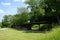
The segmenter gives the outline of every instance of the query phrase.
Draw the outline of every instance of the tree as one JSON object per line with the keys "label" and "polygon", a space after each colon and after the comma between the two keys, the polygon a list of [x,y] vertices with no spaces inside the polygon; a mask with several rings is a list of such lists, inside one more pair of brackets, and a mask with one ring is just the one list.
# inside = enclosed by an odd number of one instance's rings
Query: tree
{"label": "tree", "polygon": [[3,20],[2,21],[2,27],[10,27],[12,24],[13,16],[11,15],[5,15]]}
{"label": "tree", "polygon": [[[45,5],[46,3],[48,7],[50,5],[51,10],[52,9],[54,9],[49,12],[51,12],[52,11],[54,13],[55,17],[56,18],[57,18],[58,23],[60,26],[60,18],[59,17],[60,13],[59,15],[60,11],[59,13],[60,9],[60,1],[58,0],[45,0]],[[53,11],[54,10],[54,12]]]}
{"label": "tree", "polygon": [[29,13],[21,13],[23,14],[19,14],[15,15],[15,23],[18,24],[23,24],[27,23],[28,19],[29,19],[28,14]]}
{"label": "tree", "polygon": [[27,9],[25,8],[18,8],[17,10],[17,14],[14,15],[13,21],[13,25],[17,26],[15,27],[18,28],[18,26],[28,23],[30,17]]}
{"label": "tree", "polygon": [[28,9],[27,9],[23,7],[24,8],[18,8],[17,12],[18,14],[14,16],[18,17],[18,22],[19,20],[20,24],[24,24],[28,21],[29,17],[28,11],[29,13]]}
{"label": "tree", "polygon": [[[27,7],[31,9],[30,16],[31,14],[30,22],[32,23],[36,22],[40,22],[44,19],[42,17],[46,14],[44,13],[45,11],[42,7],[42,5],[44,1],[45,0],[33,0],[35,1],[31,0],[26,0],[28,1],[24,2],[30,6]],[[41,25],[39,24],[38,24],[39,26]]]}
{"label": "tree", "polygon": [[[31,8],[31,13],[32,15],[30,21],[32,21],[32,22],[41,22],[41,21],[47,21],[50,22],[51,25],[52,23],[57,23],[58,20],[58,24],[60,24],[59,11],[60,11],[60,2],[56,0],[35,0],[33,1],[33,0],[28,0],[26,1],[26,4],[30,5],[28,7],[30,7]],[[40,11],[42,9],[42,11]],[[43,11],[43,12],[42,12]],[[42,13],[41,12],[42,12]]]}
{"label": "tree", "polygon": [[41,19],[37,17],[42,16],[44,16],[44,9],[42,9],[41,4],[42,2],[43,4],[43,0],[33,0],[35,1],[31,0],[26,0],[28,1],[24,2],[30,6],[27,7],[31,9],[31,16],[32,14],[30,21],[33,22],[37,22],[38,21],[39,22],[38,18],[39,19]]}

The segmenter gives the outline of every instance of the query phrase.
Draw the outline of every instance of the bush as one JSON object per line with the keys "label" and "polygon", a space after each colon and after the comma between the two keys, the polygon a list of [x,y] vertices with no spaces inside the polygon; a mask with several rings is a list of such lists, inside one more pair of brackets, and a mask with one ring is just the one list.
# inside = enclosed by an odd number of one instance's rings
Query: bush
{"label": "bush", "polygon": [[52,25],[50,24],[44,24],[41,26],[40,24],[40,30],[43,31],[50,31],[52,29]]}
{"label": "bush", "polygon": [[39,25],[33,25],[32,28],[32,30],[38,30],[39,29]]}

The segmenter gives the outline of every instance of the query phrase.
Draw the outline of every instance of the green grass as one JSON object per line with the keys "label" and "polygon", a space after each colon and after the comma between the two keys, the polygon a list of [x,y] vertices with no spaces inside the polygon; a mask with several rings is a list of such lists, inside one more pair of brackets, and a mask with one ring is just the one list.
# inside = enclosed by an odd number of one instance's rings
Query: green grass
{"label": "green grass", "polygon": [[56,28],[52,29],[52,31],[44,33],[32,33],[34,32],[30,33],[26,33],[25,31],[21,31],[13,29],[8,28],[4,30],[0,30],[0,40],[60,40],[60,28]]}

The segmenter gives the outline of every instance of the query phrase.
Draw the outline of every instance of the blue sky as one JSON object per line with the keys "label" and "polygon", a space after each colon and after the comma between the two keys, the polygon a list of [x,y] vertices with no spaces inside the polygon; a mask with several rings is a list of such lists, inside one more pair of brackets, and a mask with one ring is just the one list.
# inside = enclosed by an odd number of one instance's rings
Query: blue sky
{"label": "blue sky", "polygon": [[23,2],[26,0],[0,0],[0,21],[2,21],[4,15],[9,15],[9,14],[13,15],[17,13],[17,7],[26,7],[25,3]]}

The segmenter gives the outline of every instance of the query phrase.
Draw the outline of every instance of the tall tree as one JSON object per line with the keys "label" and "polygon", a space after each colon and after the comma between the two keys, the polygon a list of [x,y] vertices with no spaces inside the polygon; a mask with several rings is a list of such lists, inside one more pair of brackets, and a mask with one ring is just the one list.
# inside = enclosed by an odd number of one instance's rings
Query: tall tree
{"label": "tall tree", "polygon": [[[32,16],[30,21],[37,22],[35,21],[40,21],[37,19],[41,19],[37,17],[45,15],[44,14],[44,9],[42,9],[41,4],[41,2],[42,4],[44,0],[33,0],[35,1],[31,0],[27,0],[25,3],[29,5],[28,7],[31,9],[31,14]],[[34,20],[33,21],[33,19],[34,19]]]}
{"label": "tall tree", "polygon": [[59,25],[60,23],[60,18],[59,17],[60,13],[59,15],[60,11],[59,13],[60,9],[60,1],[58,0],[45,0],[45,4],[47,4],[47,6],[48,6],[52,9],[54,9],[52,10],[51,11],[55,10],[54,11],[54,14],[57,19]]}
{"label": "tall tree", "polygon": [[14,25],[19,25],[26,24],[28,21],[30,17],[29,18],[28,10],[25,8],[19,8],[17,9],[17,13],[18,14],[14,15],[14,19],[13,22],[14,20]]}
{"label": "tall tree", "polygon": [[3,26],[6,27],[10,27],[12,24],[13,16],[11,15],[5,15],[3,20],[2,21],[2,28]]}

